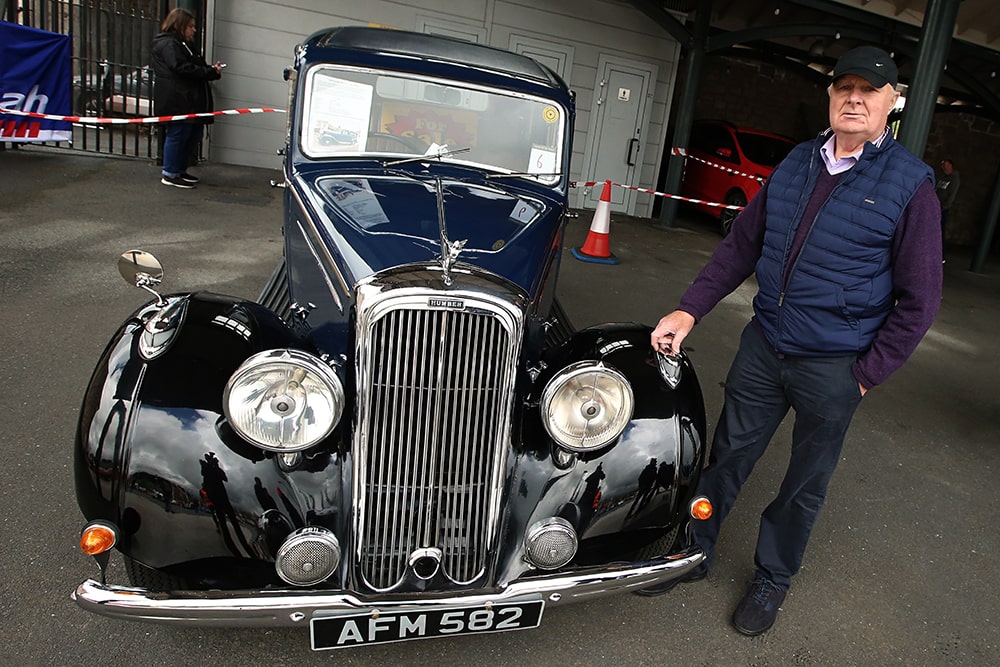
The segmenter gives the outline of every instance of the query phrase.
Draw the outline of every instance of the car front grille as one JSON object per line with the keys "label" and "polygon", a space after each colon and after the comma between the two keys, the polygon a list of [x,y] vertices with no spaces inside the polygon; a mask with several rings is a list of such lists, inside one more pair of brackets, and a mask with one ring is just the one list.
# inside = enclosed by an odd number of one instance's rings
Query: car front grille
{"label": "car front grille", "polygon": [[409,558],[417,549],[440,549],[442,572],[455,583],[471,583],[484,573],[498,527],[500,499],[509,436],[515,362],[520,345],[520,318],[492,299],[478,303],[469,297],[441,301],[439,293],[410,293],[401,298],[386,297],[359,317],[359,417],[355,466],[356,525],[359,568],[362,579],[375,589],[385,590],[400,582],[406,573]]}

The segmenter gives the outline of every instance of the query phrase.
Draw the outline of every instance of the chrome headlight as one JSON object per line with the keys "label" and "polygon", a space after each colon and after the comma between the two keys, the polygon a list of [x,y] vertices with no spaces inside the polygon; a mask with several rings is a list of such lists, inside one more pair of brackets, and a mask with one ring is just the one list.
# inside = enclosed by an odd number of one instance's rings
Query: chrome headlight
{"label": "chrome headlight", "polygon": [[227,382],[223,398],[223,409],[233,429],[250,442],[264,449],[282,452],[302,450],[319,442],[330,433],[340,420],[345,402],[342,383],[334,370],[312,355],[294,349],[279,349],[262,352],[249,357]]}
{"label": "chrome headlight", "polygon": [[555,375],[547,384],[542,393],[541,406],[542,420],[549,435],[561,446],[572,451],[583,452],[600,448],[614,441],[622,433],[633,415],[634,399],[630,384],[622,374],[615,369],[595,361],[584,361],[570,365]]}

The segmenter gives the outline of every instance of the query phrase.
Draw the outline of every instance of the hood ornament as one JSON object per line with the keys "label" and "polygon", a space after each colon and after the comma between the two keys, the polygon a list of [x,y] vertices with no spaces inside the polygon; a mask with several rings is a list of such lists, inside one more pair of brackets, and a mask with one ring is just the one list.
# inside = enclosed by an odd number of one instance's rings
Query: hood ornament
{"label": "hood ornament", "polygon": [[437,209],[441,248],[441,262],[443,273],[443,281],[446,286],[451,286],[453,282],[451,275],[451,270],[469,239],[460,240],[452,242],[448,239],[445,219],[443,187],[441,177],[435,177],[435,189],[437,200]]}

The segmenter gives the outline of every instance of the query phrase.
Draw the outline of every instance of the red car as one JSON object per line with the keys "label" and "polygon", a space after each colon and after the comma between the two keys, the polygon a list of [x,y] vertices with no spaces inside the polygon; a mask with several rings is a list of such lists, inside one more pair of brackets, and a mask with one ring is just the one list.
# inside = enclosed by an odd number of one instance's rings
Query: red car
{"label": "red car", "polygon": [[[794,147],[795,142],[787,137],[749,128],[741,127],[725,121],[706,120],[693,123],[681,186],[681,196],[705,201],[738,206],[743,206],[758,192],[773,169]],[[722,233],[727,235],[738,210],[696,204],[697,208],[719,218]]]}

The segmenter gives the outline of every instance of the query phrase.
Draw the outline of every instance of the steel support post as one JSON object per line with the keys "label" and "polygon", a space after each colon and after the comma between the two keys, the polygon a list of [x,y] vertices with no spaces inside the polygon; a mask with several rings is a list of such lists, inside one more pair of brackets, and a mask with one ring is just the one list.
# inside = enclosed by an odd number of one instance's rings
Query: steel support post
{"label": "steel support post", "polygon": [[997,175],[989,208],[985,219],[984,225],[977,252],[970,267],[971,272],[982,273],[988,255],[992,245],[1000,213],[1000,168],[998,168]]}
{"label": "steel support post", "polygon": [[[696,10],[694,34],[688,50],[683,91],[679,101],[673,136],[673,146],[687,148],[694,114],[694,105],[706,55],[705,45],[712,12],[712,2],[707,0],[699,3]],[[678,194],[683,171],[684,157],[674,154],[671,146],[669,150],[668,167],[664,188],[667,193]],[[678,201],[665,197],[660,209],[658,224],[669,227],[674,225]]]}
{"label": "steel support post", "polygon": [[903,112],[898,140],[916,156],[922,157],[935,108],[942,73],[946,64],[961,0],[929,0],[924,18],[915,68],[906,97],[906,105]]}

